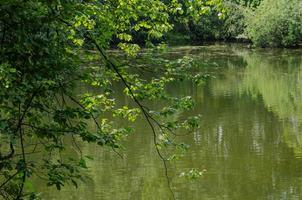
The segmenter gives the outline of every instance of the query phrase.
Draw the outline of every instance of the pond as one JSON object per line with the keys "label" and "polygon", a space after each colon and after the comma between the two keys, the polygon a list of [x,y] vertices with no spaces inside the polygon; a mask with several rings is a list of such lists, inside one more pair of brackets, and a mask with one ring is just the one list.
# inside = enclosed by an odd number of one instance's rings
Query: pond
{"label": "pond", "polygon": [[[184,157],[169,166],[169,173],[176,199],[230,200],[281,199],[302,199],[302,63],[302,50],[288,50],[268,49],[252,50],[240,45],[218,45],[193,47],[176,47],[162,56],[173,58],[186,55],[191,56],[203,65],[205,71],[215,77],[200,85],[189,83],[176,84],[168,88],[173,94],[193,95],[197,105],[191,114],[201,114],[201,129],[181,139],[191,147]],[[135,123],[135,133],[129,136],[123,144],[123,160],[109,149],[83,144],[83,153],[92,155],[95,159],[89,163],[89,179],[77,189],[67,186],[60,192],[42,185],[43,197],[47,199],[102,200],[144,199],[148,200],[171,199],[162,163],[155,151],[151,131],[144,120],[140,120]],[[181,171],[187,171],[193,168],[201,170],[206,169],[206,173],[201,177],[195,180],[188,180],[179,176]],[[121,101],[126,101],[124,97],[120,95]]]}

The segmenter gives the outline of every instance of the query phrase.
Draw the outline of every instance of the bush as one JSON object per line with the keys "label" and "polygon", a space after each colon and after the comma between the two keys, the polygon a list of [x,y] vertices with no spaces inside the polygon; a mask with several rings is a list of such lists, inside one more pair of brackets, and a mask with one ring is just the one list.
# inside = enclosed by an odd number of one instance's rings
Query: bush
{"label": "bush", "polygon": [[223,20],[220,19],[218,15],[219,13],[215,11],[209,14],[202,17],[201,17],[199,21],[189,23],[190,36],[192,40],[201,42],[206,41],[210,41],[217,40],[221,39],[221,32],[223,25]]}
{"label": "bush", "polygon": [[221,40],[227,41],[230,40],[235,40],[242,37],[245,29],[245,19],[244,21],[245,13],[245,8],[252,3],[230,0],[224,0],[223,3],[223,13],[221,13],[221,10],[211,10],[207,15],[203,15],[199,20],[195,21],[191,21],[187,24],[186,29],[175,29],[183,34],[188,34],[191,40],[195,42],[199,42]]}
{"label": "bush", "polygon": [[227,12],[226,16],[224,20],[221,33],[221,37],[225,39],[233,39],[246,38],[246,36],[244,36],[245,24],[245,5],[243,5],[239,3],[235,3],[231,1],[227,1],[226,0],[225,5]]}
{"label": "bush", "polygon": [[247,26],[245,31],[247,35],[252,41],[256,46],[267,47],[267,46],[276,47],[281,46],[285,47],[296,46],[301,41],[302,37],[302,4],[301,0],[263,0],[260,5],[256,8],[247,12],[246,21],[246,26]]}

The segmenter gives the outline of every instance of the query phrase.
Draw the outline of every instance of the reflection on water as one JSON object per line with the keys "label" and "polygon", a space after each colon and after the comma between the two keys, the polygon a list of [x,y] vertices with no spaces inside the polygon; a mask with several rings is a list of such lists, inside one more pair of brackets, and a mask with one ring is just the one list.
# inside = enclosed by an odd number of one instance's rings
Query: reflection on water
{"label": "reflection on water", "polygon": [[[302,65],[301,50],[251,50],[238,46],[217,46],[176,48],[166,56],[179,56],[190,54],[203,66],[204,70],[217,77],[200,86],[196,86],[189,83],[175,84],[169,90],[175,94],[190,94],[195,98],[197,105],[193,112],[202,115],[202,127],[196,133],[180,139],[191,145],[190,150],[183,159],[172,165],[170,171],[173,176],[172,183],[178,199],[269,199],[302,199],[302,193],[302,77]],[[150,133],[144,120],[135,123],[136,133],[128,138],[124,145],[125,158],[121,159],[109,150],[83,144],[83,153],[92,155],[96,158],[90,164],[89,176],[92,178],[82,185],[76,190],[69,186],[59,193],[49,188],[43,187],[45,199],[164,199],[170,199],[162,165],[155,152]],[[192,168],[207,169],[205,176],[194,182],[185,180],[178,176],[180,172]]]}

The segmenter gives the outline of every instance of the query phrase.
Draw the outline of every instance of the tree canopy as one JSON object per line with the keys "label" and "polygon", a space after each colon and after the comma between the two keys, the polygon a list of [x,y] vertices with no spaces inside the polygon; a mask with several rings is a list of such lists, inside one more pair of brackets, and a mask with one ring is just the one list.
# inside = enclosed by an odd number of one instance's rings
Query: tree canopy
{"label": "tree canopy", "polygon": [[[191,79],[198,83],[205,78],[194,71],[194,65],[188,57],[174,61],[160,60],[153,66],[144,66],[140,69],[153,72],[148,78],[137,72],[139,66],[130,61],[134,59],[141,47],[133,38],[138,34],[144,34],[145,45],[151,45],[152,41],[161,37],[173,28],[172,22],[178,19],[195,18],[207,12],[214,5],[219,6],[221,2],[217,0],[198,1],[122,0],[80,0],[56,1],[32,0],[25,1],[15,0],[2,0],[0,7],[0,40],[1,44],[0,55],[0,135],[1,139],[0,154],[0,195],[7,199],[34,199],[39,197],[32,190],[23,188],[31,183],[31,178],[35,176],[46,180],[47,185],[60,189],[67,181],[77,186],[77,181],[82,179],[81,170],[87,168],[85,159],[89,158],[78,149],[80,156],[66,158],[61,155],[69,147],[63,138],[69,137],[77,147],[76,139],[87,142],[109,147],[116,151],[120,146],[120,141],[132,131],[130,126],[121,126],[114,118],[120,118],[132,122],[140,115],[147,121],[154,138],[155,148],[166,169],[167,161],[176,157],[163,156],[163,147],[168,146],[185,149],[186,145],[174,143],[169,137],[175,134],[175,129],[191,130],[197,127],[198,116],[176,121],[171,115],[190,109],[195,104],[189,96],[173,97],[165,91],[166,85],[173,81]],[[124,88],[123,93],[135,102],[135,106],[119,105],[114,97],[114,84],[122,84]],[[113,43],[124,52],[127,59],[114,59],[106,51]],[[163,100],[169,102],[167,106],[159,109],[147,108],[144,104],[145,100],[154,101]],[[86,91],[79,94],[74,90],[80,85],[86,85],[98,89],[98,93]],[[40,159],[32,159],[31,154],[40,153]]]}

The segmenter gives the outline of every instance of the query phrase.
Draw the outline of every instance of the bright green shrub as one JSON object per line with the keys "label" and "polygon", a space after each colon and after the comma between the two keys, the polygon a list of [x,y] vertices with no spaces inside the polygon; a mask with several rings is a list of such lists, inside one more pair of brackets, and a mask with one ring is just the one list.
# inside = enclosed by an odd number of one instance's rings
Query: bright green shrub
{"label": "bright green shrub", "polygon": [[298,45],[302,38],[302,0],[263,0],[260,5],[256,9],[248,11],[246,18],[246,32],[247,36],[251,39],[253,43],[257,46],[265,47],[270,46],[274,47],[279,46],[287,47],[294,46]]}

